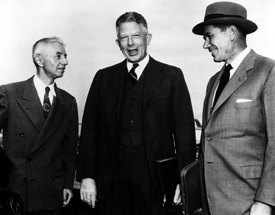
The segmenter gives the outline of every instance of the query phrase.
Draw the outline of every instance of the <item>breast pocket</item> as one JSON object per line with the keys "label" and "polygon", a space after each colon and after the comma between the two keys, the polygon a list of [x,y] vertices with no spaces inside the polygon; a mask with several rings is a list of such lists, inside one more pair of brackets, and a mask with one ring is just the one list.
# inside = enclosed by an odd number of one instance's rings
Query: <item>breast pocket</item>
{"label": "breast pocket", "polygon": [[248,102],[235,103],[235,108],[238,109],[247,108],[251,108],[255,107],[260,106],[260,100],[257,100]]}

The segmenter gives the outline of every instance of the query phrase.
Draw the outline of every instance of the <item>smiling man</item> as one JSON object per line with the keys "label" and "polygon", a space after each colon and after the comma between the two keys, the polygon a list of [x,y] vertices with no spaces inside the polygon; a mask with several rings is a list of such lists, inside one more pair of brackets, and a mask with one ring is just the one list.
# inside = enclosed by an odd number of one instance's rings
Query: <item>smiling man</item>
{"label": "smiling man", "polygon": [[[164,198],[157,173],[155,161],[167,157],[176,156],[178,161],[178,171],[195,159],[195,139],[193,115],[189,93],[181,69],[158,62],[146,53],[152,37],[148,30],[147,23],[143,16],[135,12],[128,12],[119,17],[116,23],[117,38],[116,42],[126,59],[122,62],[113,66],[98,71],[94,78],[86,103],[83,119],[78,161],[77,180],[82,181],[81,192],[81,199],[96,208],[100,215],[162,215],[166,214],[166,208],[162,206]],[[174,203],[179,203],[179,185],[175,193]]]}
{"label": "smiling man", "polygon": [[24,215],[60,215],[62,207],[67,205],[72,197],[72,192],[76,161],[76,148],[78,137],[78,117],[77,106],[75,98],[63,90],[57,87],[55,83],[55,79],[62,77],[68,63],[67,56],[63,43],[58,37],[42,38],[34,44],[32,53],[33,61],[36,67],[36,75],[25,81],[4,85],[0,87],[0,130],[3,130],[3,150],[12,162],[13,166],[9,179],[9,184],[2,189],[13,191],[19,194],[24,204]]}
{"label": "smiling man", "polygon": [[[257,31],[257,24],[247,19],[247,11],[243,6],[232,2],[218,2],[209,5],[206,9],[205,20],[193,27],[193,33],[204,36],[203,48],[210,52],[215,62],[225,63],[221,70],[211,77],[207,86],[203,112],[202,153],[201,159],[204,165],[203,171],[207,199],[211,215],[271,215],[272,209],[275,205],[275,111],[275,61],[259,55],[247,46],[246,35]],[[203,213],[208,215],[206,206]]]}

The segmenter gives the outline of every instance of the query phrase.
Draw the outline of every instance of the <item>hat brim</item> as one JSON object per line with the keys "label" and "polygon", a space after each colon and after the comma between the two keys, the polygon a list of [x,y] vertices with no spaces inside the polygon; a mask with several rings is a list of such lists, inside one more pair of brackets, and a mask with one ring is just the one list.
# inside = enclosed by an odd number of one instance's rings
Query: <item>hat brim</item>
{"label": "hat brim", "polygon": [[223,18],[218,18],[205,21],[196,25],[192,30],[193,33],[199,35],[204,35],[204,27],[208,25],[227,24],[232,25],[236,25],[236,26],[241,28],[247,35],[256,31],[258,27],[257,26],[255,23],[249,20],[240,18],[230,17],[221,17]]}

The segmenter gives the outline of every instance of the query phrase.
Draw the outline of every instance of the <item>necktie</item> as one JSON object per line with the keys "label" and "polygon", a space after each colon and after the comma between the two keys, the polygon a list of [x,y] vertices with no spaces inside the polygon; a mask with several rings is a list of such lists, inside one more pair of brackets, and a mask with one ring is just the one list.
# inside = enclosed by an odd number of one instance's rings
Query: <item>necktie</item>
{"label": "necktie", "polygon": [[45,116],[46,117],[47,117],[51,109],[51,103],[50,105],[49,94],[50,89],[51,88],[47,87],[45,88],[45,92],[43,104],[43,109]]}
{"label": "necktie", "polygon": [[213,107],[214,107],[219,97],[227,83],[228,83],[230,75],[230,71],[232,68],[231,64],[229,64],[225,67],[224,72],[221,77],[220,80],[219,86],[218,86],[214,100]]}
{"label": "necktie", "polygon": [[132,84],[135,85],[137,82],[137,74],[135,73],[135,69],[140,65],[136,63],[134,63],[131,69],[128,74],[128,76]]}

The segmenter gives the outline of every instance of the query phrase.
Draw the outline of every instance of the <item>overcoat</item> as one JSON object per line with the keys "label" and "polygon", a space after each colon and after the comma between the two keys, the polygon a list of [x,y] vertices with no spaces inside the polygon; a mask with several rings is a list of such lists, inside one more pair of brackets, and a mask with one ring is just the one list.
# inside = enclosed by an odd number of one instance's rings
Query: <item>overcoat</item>
{"label": "overcoat", "polygon": [[[145,76],[142,100],[142,105],[141,116],[145,147],[148,164],[157,199],[161,201],[161,190],[155,162],[156,160],[176,155],[178,160],[178,171],[195,159],[195,140],[194,121],[191,101],[182,71],[178,68],[155,61],[151,56],[148,64],[144,70]],[[126,60],[122,62],[99,71],[95,76],[88,95],[83,118],[78,163],[77,178],[80,182],[82,178],[92,178],[96,180],[98,191],[98,199],[104,199],[108,196],[114,175],[116,152],[118,142],[118,138],[120,118],[120,109],[123,96],[124,82],[127,73]]]}
{"label": "overcoat", "polygon": [[13,164],[9,179],[9,183],[4,189],[13,191],[19,194],[24,203],[24,209],[31,212],[36,211],[45,211],[61,209],[63,202],[63,188],[72,189],[73,187],[76,159],[76,148],[78,136],[78,117],[76,100],[70,94],[55,86],[56,97],[54,99],[51,111],[46,120],[44,115],[41,103],[34,85],[33,77],[25,81],[4,85],[0,87],[0,129],[3,129],[3,149]]}
{"label": "overcoat", "polygon": [[254,201],[259,201],[274,206],[275,202],[275,107],[275,62],[270,59],[256,54],[252,49],[241,63],[224,89],[211,113],[211,109],[214,93],[224,69],[214,75],[210,80],[208,84],[204,103],[203,122],[202,148],[204,160],[204,172],[207,197],[211,215],[230,215],[234,214],[238,215],[249,214],[249,211]]}

